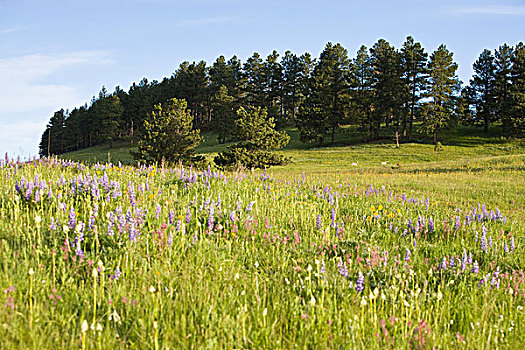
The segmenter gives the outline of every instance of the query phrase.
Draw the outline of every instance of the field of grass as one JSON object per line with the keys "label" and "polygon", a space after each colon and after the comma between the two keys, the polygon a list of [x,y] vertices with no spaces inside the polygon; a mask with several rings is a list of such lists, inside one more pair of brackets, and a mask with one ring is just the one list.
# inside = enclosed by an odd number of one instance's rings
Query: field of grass
{"label": "field of grass", "polygon": [[[296,133],[285,152],[293,157],[294,164],[265,171],[224,173],[215,170],[171,169],[108,164],[87,165],[66,160],[46,159],[19,164],[11,161],[0,168],[0,347],[11,348],[268,348],[377,348],[406,349],[446,348],[521,348],[525,334],[524,291],[525,235],[525,154],[523,144],[462,132],[463,141],[445,142],[443,151],[438,153],[427,142],[404,144],[398,149],[389,144],[347,145],[343,143],[320,149],[298,143]],[[65,155],[77,161],[107,160],[107,149],[100,147]],[[113,162],[129,160],[129,145],[110,150]],[[201,153],[212,154],[219,149],[210,137],[200,148]]]}

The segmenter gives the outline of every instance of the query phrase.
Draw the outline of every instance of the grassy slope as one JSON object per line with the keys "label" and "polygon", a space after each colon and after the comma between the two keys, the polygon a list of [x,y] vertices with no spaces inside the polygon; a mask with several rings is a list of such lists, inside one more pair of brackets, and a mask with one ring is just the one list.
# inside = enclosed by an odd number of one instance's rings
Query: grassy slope
{"label": "grassy slope", "polygon": [[[410,190],[409,195],[420,196],[429,196],[436,200],[442,200],[443,205],[474,205],[478,202],[503,209],[516,217],[523,217],[525,198],[525,143],[521,141],[509,141],[499,138],[497,129],[491,129],[489,135],[484,135],[481,129],[461,127],[443,137],[443,151],[435,152],[432,144],[421,135],[415,135],[416,142],[403,144],[397,149],[391,139],[360,145],[356,139],[345,133],[337,134],[335,143],[322,148],[300,142],[298,130],[290,128],[291,142],[282,152],[293,159],[291,165],[271,168],[270,172],[281,179],[299,178],[303,173],[307,174],[308,180],[330,184],[352,184],[362,187],[370,185],[381,186],[385,184],[404,191]],[[135,148],[128,144],[121,144],[111,149],[106,146],[98,146],[66,154],[64,158],[85,162],[107,161],[109,151],[111,160],[115,162],[132,163],[133,159],[129,152]],[[219,145],[214,135],[208,132],[204,136],[204,141],[196,151],[206,155],[210,158],[225,149],[228,145]]]}

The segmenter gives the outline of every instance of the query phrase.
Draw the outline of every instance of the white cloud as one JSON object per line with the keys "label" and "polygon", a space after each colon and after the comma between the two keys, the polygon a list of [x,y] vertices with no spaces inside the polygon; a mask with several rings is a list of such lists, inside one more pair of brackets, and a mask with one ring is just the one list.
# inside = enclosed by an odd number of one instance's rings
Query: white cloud
{"label": "white cloud", "polygon": [[15,26],[3,29],[0,29],[0,35],[10,34],[13,33],[23,30],[27,29],[27,27],[25,26],[18,25],[16,26]]}
{"label": "white cloud", "polygon": [[67,85],[46,84],[43,80],[62,70],[85,65],[104,64],[111,62],[108,53],[100,51],[82,51],[64,54],[38,54],[0,59],[0,101],[0,114],[3,118],[8,113],[26,112],[59,105],[65,106],[78,104],[82,100],[82,96],[76,96],[76,87]]}
{"label": "white cloud", "polygon": [[196,26],[201,25],[216,24],[230,22],[232,18],[228,17],[208,17],[206,18],[201,18],[197,19],[185,20],[177,22],[176,23],[177,26]]}
{"label": "white cloud", "polygon": [[0,123],[0,154],[2,158],[6,152],[12,155],[19,155],[23,157],[33,156],[37,154],[38,146],[41,134],[45,128],[45,124],[41,122],[23,122],[5,123]]}
{"label": "white cloud", "polygon": [[514,15],[518,16],[525,15],[525,6],[521,5],[495,5],[491,6],[481,6],[462,8],[458,10],[461,13],[471,14],[494,15]]}

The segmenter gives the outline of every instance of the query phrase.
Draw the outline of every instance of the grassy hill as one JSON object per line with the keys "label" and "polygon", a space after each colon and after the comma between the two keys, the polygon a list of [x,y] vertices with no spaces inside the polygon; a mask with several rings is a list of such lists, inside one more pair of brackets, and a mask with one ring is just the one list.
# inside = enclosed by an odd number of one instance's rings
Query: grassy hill
{"label": "grassy hill", "polygon": [[[518,217],[525,217],[525,145],[524,140],[508,140],[500,138],[498,128],[492,128],[487,136],[480,128],[460,127],[443,136],[443,151],[435,152],[431,140],[422,135],[415,135],[414,142],[401,144],[400,148],[395,147],[393,139],[384,139],[364,144],[344,133],[338,134],[334,143],[323,147],[300,142],[297,129],[288,129],[291,139],[290,143],[280,152],[292,157],[292,163],[286,166],[272,167],[269,173],[283,180],[292,180],[300,178],[304,172],[309,182],[329,184],[336,186],[350,183],[356,186],[381,186],[386,183],[394,189],[411,190],[411,195],[428,196],[449,206],[485,204],[499,207]],[[137,148],[127,143],[123,143],[110,148],[106,146],[98,146],[62,155],[63,158],[83,162],[105,162],[109,159],[116,163],[131,164],[135,161],[129,152]],[[215,135],[211,133],[203,133],[204,142],[197,148],[197,152],[206,155],[209,159],[226,148],[228,144],[219,145]]]}

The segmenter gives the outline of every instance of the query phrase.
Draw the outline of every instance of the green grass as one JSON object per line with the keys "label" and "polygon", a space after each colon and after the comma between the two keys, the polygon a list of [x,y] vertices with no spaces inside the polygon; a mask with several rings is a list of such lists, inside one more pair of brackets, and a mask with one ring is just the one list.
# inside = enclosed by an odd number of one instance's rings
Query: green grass
{"label": "green grass", "polygon": [[[108,148],[98,147],[64,155],[87,164],[42,160],[0,167],[0,348],[189,348],[303,348],[438,349],[521,348],[525,334],[524,292],[525,236],[525,156],[522,142],[483,136],[475,128],[458,130],[455,143],[444,141],[444,151],[437,153],[422,135],[397,149],[387,140],[362,145],[349,143],[345,134],[339,134],[337,144],[324,148],[298,143],[297,130],[290,130],[292,141],[283,152],[295,158],[293,164],[264,171],[239,170],[233,173],[199,172],[177,169],[88,164],[107,160]],[[109,151],[113,162],[131,162],[130,145],[119,145]],[[227,145],[218,145],[210,133],[198,150],[211,156]],[[363,289],[355,288],[362,273]]]}

